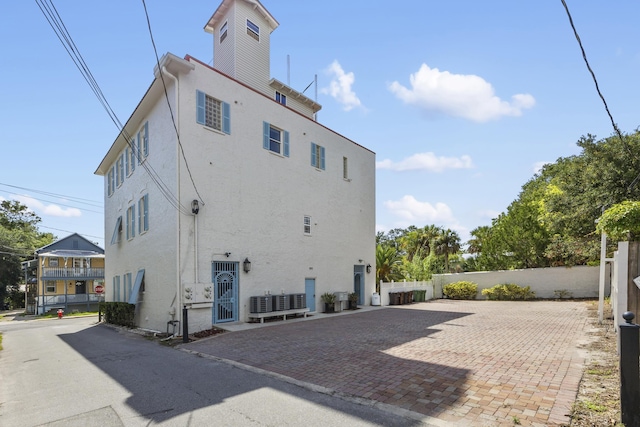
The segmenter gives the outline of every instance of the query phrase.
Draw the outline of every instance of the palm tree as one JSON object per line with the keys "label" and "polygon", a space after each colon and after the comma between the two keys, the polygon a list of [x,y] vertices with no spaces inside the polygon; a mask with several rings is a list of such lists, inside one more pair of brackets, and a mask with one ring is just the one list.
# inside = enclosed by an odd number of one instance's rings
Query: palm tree
{"label": "palm tree", "polygon": [[449,229],[441,231],[440,235],[436,239],[435,244],[436,254],[444,256],[445,266],[445,272],[449,272],[449,255],[457,253],[461,248],[459,235],[456,232]]}
{"label": "palm tree", "polygon": [[413,262],[414,257],[423,258],[427,257],[431,252],[434,240],[441,233],[442,229],[434,225],[429,225],[422,228],[414,228],[400,238],[400,245],[406,254],[408,262]]}
{"label": "palm tree", "polygon": [[380,281],[388,282],[399,278],[399,275],[397,271],[397,267],[400,261],[399,256],[394,247],[390,246],[378,245],[376,248],[376,291],[380,293],[379,286]]}

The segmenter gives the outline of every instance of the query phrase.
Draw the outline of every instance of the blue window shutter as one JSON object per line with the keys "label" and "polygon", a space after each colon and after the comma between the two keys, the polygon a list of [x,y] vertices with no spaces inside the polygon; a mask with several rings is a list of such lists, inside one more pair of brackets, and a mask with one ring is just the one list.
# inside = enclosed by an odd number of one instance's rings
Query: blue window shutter
{"label": "blue window shutter", "polygon": [[129,297],[128,302],[129,304],[133,304],[134,305],[138,303],[138,297],[141,287],[142,283],[144,279],[145,271],[146,270],[142,269],[137,272],[137,273],[134,285]]}
{"label": "blue window shutter", "polygon": [[197,103],[197,109],[196,107],[197,112],[196,117],[197,115],[197,123],[204,125],[205,125],[205,93],[198,90],[197,91],[196,101]]}
{"label": "blue window shutter", "polygon": [[316,144],[312,142],[311,145],[311,165],[315,167],[316,167]]}
{"label": "blue window shutter", "polygon": [[222,112],[223,116],[222,125],[222,131],[227,134],[230,134],[230,104],[225,102],[222,102]]}
{"label": "blue window shutter", "polygon": [[266,122],[263,122],[263,148],[269,150],[270,144],[270,124]]}
{"label": "blue window shutter", "polygon": [[149,222],[148,209],[149,203],[148,198],[148,194],[144,196],[144,229],[146,232],[149,228]]}
{"label": "blue window shutter", "polygon": [[146,121],[144,127],[144,157],[147,157],[149,153],[149,132],[148,121]]}
{"label": "blue window shutter", "polygon": [[320,169],[325,170],[325,147],[320,146]]}
{"label": "blue window shutter", "polygon": [[284,131],[284,140],[283,155],[287,157],[289,157],[289,133],[288,131]]}

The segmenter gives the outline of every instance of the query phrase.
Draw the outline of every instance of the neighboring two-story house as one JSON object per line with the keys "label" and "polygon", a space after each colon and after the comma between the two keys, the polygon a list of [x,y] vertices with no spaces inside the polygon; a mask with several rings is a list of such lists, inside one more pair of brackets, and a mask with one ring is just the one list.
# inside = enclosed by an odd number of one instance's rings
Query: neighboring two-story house
{"label": "neighboring two-story house", "polygon": [[251,296],[304,294],[311,313],[321,309],[320,295],[325,292],[358,292],[360,304],[368,304],[375,289],[375,273],[370,271],[375,262],[375,153],[318,123],[314,118],[321,105],[270,76],[270,34],[279,24],[258,0],[223,0],[204,28],[213,35],[215,57],[212,67],[190,56],[182,58],[166,53],[154,70],[156,77],[95,172],[105,178],[106,301],[126,301],[136,304],[136,325],[164,332],[168,324],[181,324],[183,307],[188,307],[189,332],[207,329],[218,323],[249,320]]}
{"label": "neighboring two-story house", "polygon": [[101,295],[96,292],[96,286],[104,285],[105,269],[105,257],[103,249],[78,234],[75,233],[36,250],[37,274],[37,287],[36,308],[37,314],[42,314],[52,310],[63,309],[66,313],[74,310],[83,311],[97,311]]}

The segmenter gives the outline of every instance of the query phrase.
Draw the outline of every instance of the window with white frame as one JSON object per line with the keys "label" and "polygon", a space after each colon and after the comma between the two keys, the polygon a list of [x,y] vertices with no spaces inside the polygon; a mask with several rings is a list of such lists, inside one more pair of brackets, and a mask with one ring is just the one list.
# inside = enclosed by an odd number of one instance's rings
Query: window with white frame
{"label": "window with white frame", "polygon": [[311,145],[311,165],[321,170],[325,170],[325,148],[319,145],[312,142]]}
{"label": "window with white frame", "polygon": [[125,172],[127,177],[131,176],[135,169],[135,165],[136,161],[135,160],[134,150],[135,144],[134,146],[133,141],[130,146],[126,147],[124,155],[125,159]]}
{"label": "window with white frame", "polygon": [[109,197],[113,194],[115,187],[115,175],[114,177],[115,171],[115,166],[112,166],[109,170],[107,177],[108,195]]}
{"label": "window with white frame", "polygon": [[230,104],[212,97],[203,92],[196,90],[196,115],[197,123],[201,124],[209,128],[220,131],[226,134],[230,134]]}
{"label": "window with white frame", "polygon": [[88,260],[85,258],[73,258],[73,267],[76,268],[86,268],[90,265],[88,265]]}
{"label": "window with white frame", "polygon": [[142,163],[148,156],[149,152],[149,130],[148,121],[144,123],[144,124],[140,130],[137,135],[137,146],[138,164]]}
{"label": "window with white frame", "polygon": [[47,280],[46,282],[45,280],[45,291],[48,293],[55,293],[56,291],[56,281],[51,280]]}
{"label": "window with white frame", "polygon": [[276,127],[267,122],[263,122],[263,148],[270,151],[284,156],[289,158],[289,132]]}
{"label": "window with white frame", "polygon": [[219,33],[219,42],[222,43],[227,36],[228,28],[227,22],[225,22],[221,27]]}
{"label": "window with white frame", "polygon": [[148,193],[139,199],[138,204],[138,227],[139,235],[149,230],[149,225],[148,202],[149,204]]}
{"label": "window with white frame", "polygon": [[276,92],[275,98],[277,102],[283,104],[281,105],[286,105],[287,103],[287,96],[277,91]]}
{"label": "window with white frame", "polygon": [[304,217],[304,234],[306,235],[310,235],[311,233],[311,217],[306,215]]}
{"label": "window with white frame", "polygon": [[120,242],[120,237],[122,229],[122,216],[118,216],[118,217],[115,224],[114,231],[112,236],[111,243],[112,245],[117,243]]}
{"label": "window with white frame", "polygon": [[120,187],[124,181],[124,173],[125,175],[124,166],[124,153],[122,153],[118,158],[116,162],[116,187]]}
{"label": "window with white frame", "polygon": [[135,170],[136,165],[137,161],[136,154],[136,145],[135,138],[133,138],[130,143],[127,154],[128,156],[129,162],[129,168],[130,170],[129,175],[131,175]]}
{"label": "window with white frame", "polygon": [[135,237],[135,225],[136,221],[135,212],[135,204],[127,208],[126,223],[126,233],[127,241]]}
{"label": "window with white frame", "polygon": [[348,159],[347,157],[343,157],[343,178],[345,179],[349,179],[348,172]]}
{"label": "window with white frame", "polygon": [[58,258],[48,258],[48,266],[51,267],[57,267],[59,266],[58,262]]}
{"label": "window with white frame", "polygon": [[259,41],[259,31],[260,31],[258,26],[248,19],[246,20],[247,28],[247,34],[253,38],[257,41]]}

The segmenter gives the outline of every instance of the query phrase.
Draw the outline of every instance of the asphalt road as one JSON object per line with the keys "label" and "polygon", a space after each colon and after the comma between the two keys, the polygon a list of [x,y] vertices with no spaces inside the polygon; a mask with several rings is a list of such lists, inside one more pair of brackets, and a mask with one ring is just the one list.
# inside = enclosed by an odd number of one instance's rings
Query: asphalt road
{"label": "asphalt road", "polygon": [[12,427],[51,426],[194,426],[408,426],[424,425],[396,414],[322,393],[318,393],[303,387],[165,346],[140,336],[97,324],[97,317],[42,320],[0,321],[3,349],[0,353],[0,426]]}

